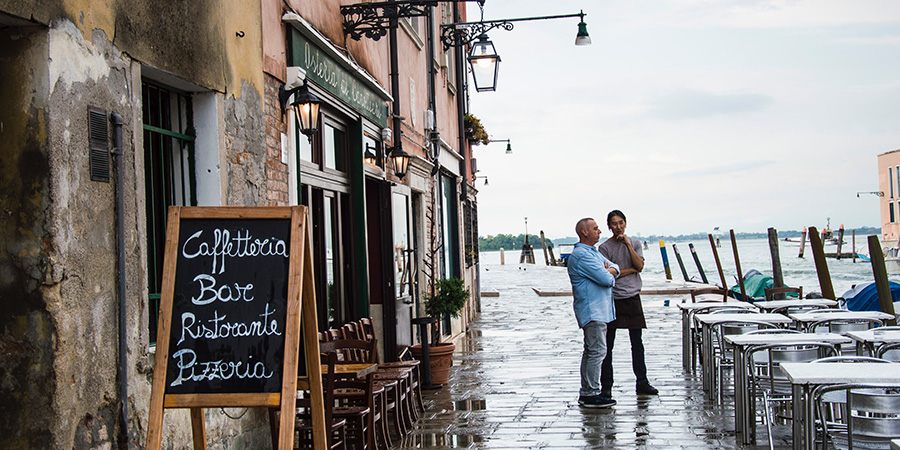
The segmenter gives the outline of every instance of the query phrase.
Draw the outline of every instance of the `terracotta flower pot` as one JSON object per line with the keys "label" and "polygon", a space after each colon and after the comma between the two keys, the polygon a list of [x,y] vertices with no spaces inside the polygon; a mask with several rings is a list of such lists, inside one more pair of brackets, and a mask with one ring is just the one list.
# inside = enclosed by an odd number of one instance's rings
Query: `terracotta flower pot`
{"label": "terracotta flower pot", "polygon": [[[431,377],[432,384],[447,384],[449,381],[449,371],[452,364],[452,355],[455,350],[455,345],[452,343],[442,343],[436,346],[428,346],[429,354]],[[409,347],[411,352],[415,358],[421,360],[422,356],[422,348],[420,344]]]}

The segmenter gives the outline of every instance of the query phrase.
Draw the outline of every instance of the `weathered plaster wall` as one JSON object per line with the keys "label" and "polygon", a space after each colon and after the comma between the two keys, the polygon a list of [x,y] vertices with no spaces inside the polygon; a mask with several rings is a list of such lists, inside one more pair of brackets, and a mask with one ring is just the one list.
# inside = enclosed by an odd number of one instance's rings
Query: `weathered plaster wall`
{"label": "weathered plaster wall", "polygon": [[[115,442],[118,392],[116,385],[118,328],[117,324],[116,263],[114,184],[90,181],[88,150],[88,105],[120,113],[128,122],[135,112],[129,91],[129,59],[111,45],[104,32],[96,30],[87,41],[74,24],[67,21],[57,21],[49,30],[49,72],[50,84],[48,109],[50,170],[50,205],[47,215],[53,251],[50,255],[53,266],[54,280],[44,288],[43,295],[57,330],[57,354],[54,360],[56,393],[52,407],[58,414],[53,432],[54,448],[90,449]],[[126,251],[133,250],[136,243],[134,225],[135,207],[133,193],[126,204],[125,216],[133,219],[126,223]],[[133,185],[133,172],[122,174],[127,184]],[[131,130],[125,130],[125,140],[131,142]],[[133,159],[133,151],[127,151],[124,158]],[[137,291],[131,289],[132,298],[137,298]],[[138,271],[131,269],[132,280]]]}
{"label": "weathered plaster wall", "polygon": [[[88,153],[88,105],[119,113],[124,119],[125,242],[128,315],[129,440],[133,449],[144,445],[153,361],[147,341],[146,258],[144,221],[140,75],[142,63],[114,43],[104,30],[98,27],[85,35],[82,24],[67,20],[64,15],[48,21],[49,27],[7,28],[0,32],[0,433],[3,449],[73,449],[118,448],[117,321],[114,184],[90,181]],[[226,147],[234,149],[236,164],[229,164],[228,172],[238,187],[228,191],[228,204],[265,204],[266,149],[261,97],[253,80],[241,79],[240,88],[224,98]],[[210,448],[268,448],[269,436],[266,415],[258,408],[241,415],[242,409],[228,409],[234,420],[217,409],[207,410],[207,426]],[[164,448],[179,449],[192,448],[188,414],[169,409],[165,421]],[[245,76],[247,69],[237,60],[234,71],[220,65],[216,67],[219,79]],[[0,11],[10,5],[0,1]]]}
{"label": "weathered plaster wall", "polygon": [[0,31],[0,94],[0,423],[5,447],[11,450],[49,447],[53,416],[51,401],[55,393],[53,360],[55,353],[55,326],[46,308],[41,289],[51,278],[48,253],[52,248],[44,216],[49,204],[49,164],[47,150],[46,88],[48,77],[46,63],[48,47],[46,30],[39,27],[10,28]]}

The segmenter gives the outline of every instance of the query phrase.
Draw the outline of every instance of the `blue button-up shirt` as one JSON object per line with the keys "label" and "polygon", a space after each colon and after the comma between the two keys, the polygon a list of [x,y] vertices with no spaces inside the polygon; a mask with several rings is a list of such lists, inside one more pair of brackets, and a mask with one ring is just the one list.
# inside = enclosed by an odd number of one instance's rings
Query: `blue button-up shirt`
{"label": "blue button-up shirt", "polygon": [[618,266],[610,261],[593,247],[582,243],[577,243],[567,261],[567,269],[573,289],[574,303],[573,303],[575,314],[579,327],[583,327],[591,321],[596,321],[607,323],[615,320],[615,310],[612,298],[612,288],[615,284],[615,278],[606,268],[603,262],[610,262],[611,266],[619,270]]}

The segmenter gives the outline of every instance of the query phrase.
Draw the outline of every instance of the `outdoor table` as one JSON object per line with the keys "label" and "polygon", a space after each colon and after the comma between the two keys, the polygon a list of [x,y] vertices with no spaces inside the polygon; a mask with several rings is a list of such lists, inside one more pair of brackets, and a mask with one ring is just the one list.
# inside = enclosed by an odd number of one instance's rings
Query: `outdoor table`
{"label": "outdoor table", "polygon": [[694,352],[692,347],[691,330],[692,326],[690,317],[692,312],[697,309],[713,306],[718,306],[742,308],[754,308],[753,304],[745,302],[701,302],[697,303],[678,303],[677,305],[682,313],[682,361],[684,370],[691,371],[695,365],[693,359]]}
{"label": "outdoor table", "polygon": [[[815,407],[813,403],[812,392],[817,386],[848,383],[855,384],[876,384],[880,383],[900,385],[900,365],[893,363],[887,364],[873,363],[783,363],[781,368],[792,384],[793,449],[798,450],[805,449],[814,450],[815,444]],[[827,370],[822,369],[827,364]]]}
{"label": "outdoor table", "polygon": [[856,342],[856,349],[857,355],[864,356],[874,356],[876,345],[886,343],[900,343],[900,330],[882,330],[877,328],[864,331],[854,331],[848,332],[845,334]]}
{"label": "outdoor table", "polygon": [[787,345],[805,342],[819,342],[833,344],[843,344],[851,342],[850,338],[838,334],[826,333],[822,334],[808,333],[792,334],[749,334],[726,336],[725,340],[734,346],[735,368],[735,417],[736,433],[739,437],[741,444],[747,445],[756,443],[755,406],[755,393],[750,390],[749,379],[752,362],[747,357],[750,350],[757,346],[773,344],[783,344]]}
{"label": "outdoor table", "polygon": [[701,335],[702,342],[701,347],[703,384],[705,392],[712,392],[715,388],[715,364],[713,360],[712,329],[715,324],[723,322],[748,320],[766,322],[774,325],[783,324],[788,324],[792,321],[786,316],[779,314],[766,313],[752,314],[724,313],[720,314],[697,314],[695,318],[701,326]]}
{"label": "outdoor table", "polygon": [[827,319],[878,319],[883,321],[896,318],[894,315],[878,311],[851,311],[829,312],[817,312],[813,312],[789,314],[787,315],[796,323],[797,329],[802,330],[814,322]]}
{"label": "outdoor table", "polygon": [[837,301],[828,299],[787,299],[783,300],[759,301],[752,304],[764,312],[769,312],[777,308],[784,307],[806,306],[813,305],[821,305],[829,307],[837,306]]}
{"label": "outdoor table", "polygon": [[[335,376],[339,378],[362,378],[376,371],[379,365],[372,363],[339,363],[335,365]],[[321,367],[322,374],[324,375],[328,374],[328,366],[323,364]]]}

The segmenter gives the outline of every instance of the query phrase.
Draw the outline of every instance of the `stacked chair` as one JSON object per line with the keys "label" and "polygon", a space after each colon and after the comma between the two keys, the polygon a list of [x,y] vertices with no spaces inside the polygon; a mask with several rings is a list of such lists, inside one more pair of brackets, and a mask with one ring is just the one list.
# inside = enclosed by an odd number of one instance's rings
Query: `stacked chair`
{"label": "stacked chair", "polygon": [[[369,317],[349,323],[337,329],[326,330],[319,333],[320,351],[324,355],[335,355],[336,364],[359,363],[378,364],[377,370],[368,376],[371,380],[371,388],[362,385],[350,386],[361,381],[336,379],[334,397],[337,404],[334,414],[335,419],[345,419],[347,423],[346,440],[352,448],[377,450],[390,448],[394,438],[400,439],[408,433],[419,416],[419,411],[424,412],[424,403],[422,399],[419,361],[398,361],[379,363],[379,359],[373,323]],[[358,407],[366,406],[371,410],[363,421],[348,416],[342,408]]]}

